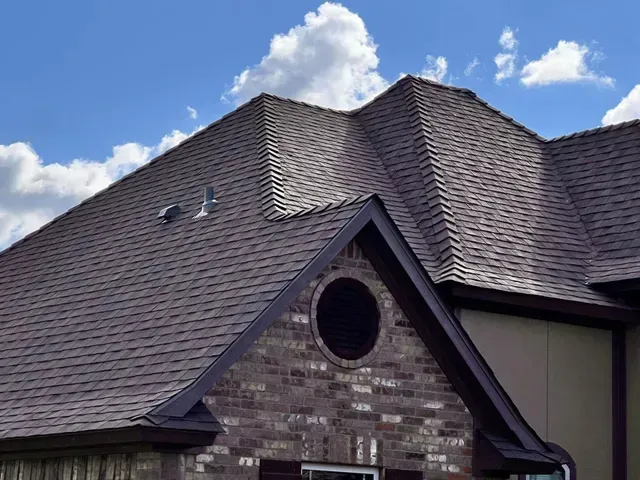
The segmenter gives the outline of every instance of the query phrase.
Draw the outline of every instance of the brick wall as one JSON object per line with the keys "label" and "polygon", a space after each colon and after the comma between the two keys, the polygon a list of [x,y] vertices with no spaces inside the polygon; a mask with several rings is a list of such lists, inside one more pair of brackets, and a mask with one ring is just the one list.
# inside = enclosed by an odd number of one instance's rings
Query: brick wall
{"label": "brick wall", "polygon": [[194,480],[195,455],[149,452],[141,453],[83,456],[74,456],[54,458],[0,461],[0,480],[177,480]]}
{"label": "brick wall", "polygon": [[[426,471],[425,478],[455,480],[470,478],[472,418],[437,364],[360,249],[352,243],[303,291],[290,307],[233,366],[206,396],[205,402],[225,427],[229,435],[219,435],[214,446],[196,457],[196,480],[254,480],[258,478],[258,466],[261,458],[375,466]],[[381,313],[381,333],[377,342],[377,352],[365,364],[354,369],[339,366],[324,355],[316,343],[312,332],[313,300],[316,288],[327,275],[336,276],[337,270],[367,283],[378,300]]]}

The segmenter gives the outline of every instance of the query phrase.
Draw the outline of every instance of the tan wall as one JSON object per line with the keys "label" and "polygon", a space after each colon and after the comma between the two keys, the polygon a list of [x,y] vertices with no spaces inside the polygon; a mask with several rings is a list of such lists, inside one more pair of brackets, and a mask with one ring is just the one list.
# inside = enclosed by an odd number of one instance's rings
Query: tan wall
{"label": "tan wall", "polygon": [[610,331],[469,310],[461,310],[460,315],[462,323],[506,390],[527,420],[544,440],[554,442],[566,449],[576,462],[580,480],[611,480],[612,447],[611,440],[612,423],[611,378],[612,344]]}
{"label": "tan wall", "polygon": [[640,450],[640,404],[632,399],[640,399],[640,327],[627,330],[627,377],[628,387],[627,398],[628,412],[628,479],[640,479]]}

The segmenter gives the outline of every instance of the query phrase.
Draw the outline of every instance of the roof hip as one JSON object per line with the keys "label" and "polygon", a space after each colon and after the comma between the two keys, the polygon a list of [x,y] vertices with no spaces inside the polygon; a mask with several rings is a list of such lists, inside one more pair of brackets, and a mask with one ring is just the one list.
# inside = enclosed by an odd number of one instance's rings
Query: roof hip
{"label": "roof hip", "polygon": [[402,82],[414,146],[420,172],[421,172],[430,213],[431,228],[433,230],[441,263],[438,280],[451,280],[464,281],[464,271],[461,245],[459,235],[450,201],[446,183],[446,176],[439,159],[432,127],[427,115],[427,105],[420,94],[421,84],[419,80],[413,77],[407,77]]}
{"label": "roof hip", "polygon": [[257,147],[261,202],[262,208],[265,215],[268,219],[287,213],[286,206],[286,194],[284,188],[281,159],[279,154],[276,112],[273,106],[273,99],[267,95],[260,95],[255,102],[255,120]]}

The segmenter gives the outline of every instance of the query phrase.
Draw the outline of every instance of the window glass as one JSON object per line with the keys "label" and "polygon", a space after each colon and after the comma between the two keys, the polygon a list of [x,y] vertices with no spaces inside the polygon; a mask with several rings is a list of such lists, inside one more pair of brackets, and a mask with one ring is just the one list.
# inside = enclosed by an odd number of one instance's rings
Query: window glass
{"label": "window glass", "polygon": [[354,466],[345,466],[318,464],[303,464],[302,471],[302,476],[303,480],[379,480],[379,473],[377,468]]}
{"label": "window glass", "polygon": [[341,472],[328,472],[305,470],[303,468],[303,474],[302,476],[303,480],[374,480],[374,475],[372,474],[355,473]]}
{"label": "window glass", "polygon": [[571,480],[569,471],[569,467],[563,465],[563,471],[558,471],[553,474],[549,475],[528,475],[526,480]]}

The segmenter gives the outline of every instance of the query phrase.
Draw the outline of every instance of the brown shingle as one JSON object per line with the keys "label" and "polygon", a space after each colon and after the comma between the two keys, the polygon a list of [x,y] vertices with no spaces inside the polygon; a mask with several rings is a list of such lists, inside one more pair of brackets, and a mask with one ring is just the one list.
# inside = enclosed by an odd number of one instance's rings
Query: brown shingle
{"label": "brown shingle", "polygon": [[[39,233],[7,250],[0,258],[0,310],[2,355],[0,359],[0,438],[17,437],[130,426],[131,419],[146,414],[196,379],[355,214],[362,202],[353,202],[273,222],[265,218],[261,206],[253,105],[249,104],[52,223]],[[203,185],[215,184],[219,202],[211,215],[196,220],[192,218],[199,210]],[[178,202],[184,213],[174,221],[163,225],[156,217],[159,208]]]}
{"label": "brown shingle", "polygon": [[[625,306],[586,285],[586,277],[611,278],[611,270],[637,276],[636,223],[640,215],[638,182],[640,130],[633,124],[546,142],[466,91],[408,77],[361,110],[341,113],[264,94],[0,254],[0,436],[5,438],[128,426],[187,387],[207,369],[357,213],[370,194],[377,194],[425,269],[436,280],[452,280],[486,288],[605,305]],[[219,203],[210,215],[197,220],[204,185],[214,185]],[[184,212],[174,221],[163,224],[155,217],[160,208],[177,202]]]}

